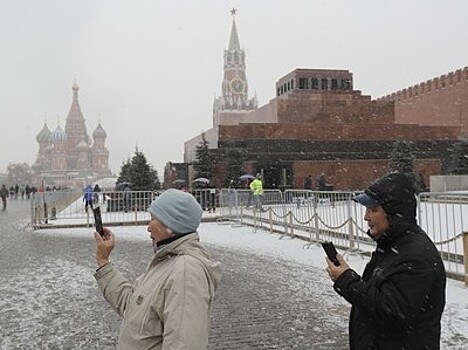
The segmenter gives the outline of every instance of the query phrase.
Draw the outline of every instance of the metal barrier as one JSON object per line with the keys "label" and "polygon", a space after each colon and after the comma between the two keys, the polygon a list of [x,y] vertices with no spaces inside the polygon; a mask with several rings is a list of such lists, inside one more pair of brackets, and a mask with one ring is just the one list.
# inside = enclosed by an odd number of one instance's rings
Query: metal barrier
{"label": "metal barrier", "polygon": [[203,210],[210,212],[215,212],[219,205],[219,190],[215,188],[204,188],[202,189],[195,189],[191,192],[195,198],[200,204]]}
{"label": "metal barrier", "polygon": [[421,193],[418,199],[418,220],[421,226],[426,231],[437,247],[443,258],[447,271],[456,275],[464,276],[464,280],[468,279],[468,256],[464,250],[468,243],[464,243],[463,238],[463,233],[468,231],[468,194],[460,193]]}
{"label": "metal barrier", "polygon": [[[244,189],[223,189],[205,188],[192,191],[194,196],[207,213],[215,214],[218,220],[237,225],[252,225],[255,233],[259,228],[284,233],[280,238],[300,236],[308,240],[307,246],[329,240],[347,251],[372,252],[375,244],[367,234],[367,224],[364,220],[365,208],[351,200],[354,192],[295,190],[265,190],[260,208],[255,207],[254,199],[250,190]],[[449,276],[468,280],[468,234],[463,232],[468,232],[468,194],[442,193],[421,193],[418,198],[418,222],[436,245],[443,259]],[[31,223],[34,228],[69,226],[80,224],[90,226],[94,223],[91,211],[85,209],[82,191],[78,192],[42,192],[34,194],[31,201]],[[116,225],[123,224],[146,224],[150,217],[146,210],[159,193],[148,191],[100,192],[96,205],[101,206],[103,223]]]}
{"label": "metal barrier", "polygon": [[[336,245],[350,252],[358,251],[370,253],[374,248],[375,244],[367,234],[367,225],[364,220],[365,208],[351,200],[355,192],[295,190],[287,190],[283,193],[272,192],[274,199],[263,201],[266,212],[245,210],[249,203],[249,190],[222,189],[221,192],[223,200],[220,201],[222,218],[228,220],[233,220],[237,223],[250,225],[254,226],[254,232],[260,228],[284,233],[292,237],[298,235],[309,240],[308,246],[327,240],[333,241]],[[455,278],[468,280],[468,260],[467,253],[462,251],[468,251],[468,234],[462,234],[468,231],[468,194],[426,193],[421,193],[418,200],[418,221],[420,225],[434,242],[443,258],[448,275]],[[231,215],[226,215],[225,205],[229,206],[227,212]],[[235,198],[229,205],[229,200],[224,198]],[[465,236],[465,244],[461,236]]]}
{"label": "metal barrier", "polygon": [[[95,222],[92,213],[91,208],[86,208],[83,198],[83,192],[79,191],[72,192],[62,191],[55,191],[53,192],[38,192],[33,195],[31,202],[31,224],[35,229],[53,226],[58,227],[65,227],[79,224],[83,225],[90,226]],[[158,192],[146,191],[108,191],[97,193],[93,206],[100,206],[103,224],[114,224],[125,223],[138,224],[142,222],[146,222],[150,219],[147,209],[151,203],[159,194]]]}
{"label": "metal barrier", "polygon": [[[82,191],[55,191],[51,192],[38,192],[34,194],[31,200],[31,224],[33,228],[83,226],[90,226],[94,224],[94,219],[92,213],[91,208],[86,208]],[[149,221],[150,217],[147,210],[153,200],[163,192],[141,191],[104,191],[95,193],[93,205],[101,207],[101,214],[104,225],[135,224],[145,224]],[[205,211],[212,213],[216,213],[216,208],[220,208],[219,199],[219,190],[212,188],[196,189],[192,193]]]}

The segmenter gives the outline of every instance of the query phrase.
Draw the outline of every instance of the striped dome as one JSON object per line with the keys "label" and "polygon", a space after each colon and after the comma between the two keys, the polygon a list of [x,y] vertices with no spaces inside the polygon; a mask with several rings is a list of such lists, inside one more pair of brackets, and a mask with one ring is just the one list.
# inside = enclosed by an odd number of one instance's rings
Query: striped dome
{"label": "striped dome", "polygon": [[64,141],[67,139],[67,133],[59,126],[61,125],[57,125],[57,126],[53,133],[52,134],[52,138],[54,142],[57,141],[59,142]]}
{"label": "striped dome", "polygon": [[48,128],[46,123],[44,123],[44,125],[40,132],[37,134],[36,139],[38,143],[46,143],[50,141],[51,136],[51,132]]}

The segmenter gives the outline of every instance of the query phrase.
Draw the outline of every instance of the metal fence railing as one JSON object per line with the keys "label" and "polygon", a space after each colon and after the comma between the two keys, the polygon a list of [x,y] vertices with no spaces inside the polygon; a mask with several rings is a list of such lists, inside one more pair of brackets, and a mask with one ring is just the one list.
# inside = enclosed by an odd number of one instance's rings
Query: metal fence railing
{"label": "metal fence railing", "polygon": [[[373,251],[374,243],[367,234],[367,225],[364,219],[365,208],[351,200],[355,192],[295,190],[265,190],[262,199],[262,211],[255,207],[254,199],[250,190],[226,188],[220,189],[206,188],[194,190],[192,193],[207,214],[232,225],[252,225],[254,230],[263,229],[281,232],[291,237],[300,236],[308,240],[308,246],[329,239],[344,250],[367,252]],[[446,266],[447,271],[452,277],[468,279],[468,234],[462,234],[468,231],[468,194],[444,193],[421,193],[418,198],[418,222],[437,246]],[[36,192],[31,200],[31,223],[34,228],[69,226],[90,226],[94,224],[91,210],[86,210],[82,192]],[[150,217],[146,210],[160,192],[144,191],[112,191],[96,193],[94,205],[101,206],[103,224],[146,224]]]}
{"label": "metal fence railing", "polygon": [[[309,245],[318,243],[325,240],[331,240],[339,247],[352,251],[371,252],[375,244],[367,234],[367,225],[364,220],[365,208],[351,200],[355,192],[295,190],[287,190],[277,196],[278,200],[267,200],[268,195],[266,190],[263,203],[266,212],[262,212],[255,209],[249,210],[245,197],[249,195],[243,190],[222,189],[220,203],[221,207],[220,211],[224,219],[230,220],[238,224],[254,225],[254,230],[261,228],[271,231],[275,230],[293,236],[299,235],[309,240]],[[468,283],[468,234],[462,234],[468,231],[468,194],[423,193],[418,196],[418,221],[420,225],[434,242],[443,258],[448,274],[456,278],[464,278]]]}
{"label": "metal fence railing", "polygon": [[[94,224],[94,220],[91,209],[85,205],[84,194],[82,191],[54,191],[52,192],[37,192],[32,196],[31,203],[31,226],[36,229],[46,227],[79,226],[90,226]],[[93,206],[100,206],[102,219],[104,225],[129,224],[144,224],[149,221],[150,217],[147,210],[153,200],[164,191],[106,191],[102,192],[94,193],[93,200]],[[220,208],[219,199],[219,190],[213,188],[196,189],[192,193],[202,207],[206,212],[215,213],[217,208]]]}
{"label": "metal fence railing", "polygon": [[[64,191],[59,191],[55,192],[36,192],[31,201],[31,223],[34,228],[50,227],[51,226],[92,225],[94,220],[90,206],[87,208],[81,191],[70,192]],[[159,194],[158,192],[146,191],[109,191],[94,193],[93,206],[100,206],[103,224],[116,223],[141,223],[149,220],[149,215],[147,209],[151,203]]]}

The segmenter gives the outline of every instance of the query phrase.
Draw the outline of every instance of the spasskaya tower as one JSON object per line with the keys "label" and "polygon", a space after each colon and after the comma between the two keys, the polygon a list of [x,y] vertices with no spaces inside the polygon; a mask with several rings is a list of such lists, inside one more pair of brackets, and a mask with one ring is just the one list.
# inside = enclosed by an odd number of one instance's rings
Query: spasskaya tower
{"label": "spasskaya tower", "polygon": [[248,91],[248,84],[246,74],[245,52],[241,48],[235,18],[237,9],[231,9],[232,21],[232,25],[228,47],[224,52],[224,75],[222,83],[222,92],[221,96],[215,98],[213,106],[213,125],[215,128],[219,125],[228,125],[237,124],[238,118],[248,112],[257,108],[258,103],[256,97],[249,98]]}

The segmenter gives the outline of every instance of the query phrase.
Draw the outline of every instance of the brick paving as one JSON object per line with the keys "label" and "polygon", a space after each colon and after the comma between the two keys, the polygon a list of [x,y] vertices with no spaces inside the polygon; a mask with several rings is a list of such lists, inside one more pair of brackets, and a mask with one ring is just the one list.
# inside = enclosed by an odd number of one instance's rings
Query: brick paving
{"label": "brick paving", "polygon": [[[20,224],[27,219],[27,203],[12,203],[7,212],[0,213],[0,349],[115,349],[120,319],[106,304],[96,286],[92,275],[94,271],[94,240],[90,237],[66,237],[66,231],[49,230],[40,232],[21,229]],[[223,278],[212,313],[212,326],[209,349],[231,350],[268,349],[347,349],[347,316],[350,308],[333,292],[324,273],[314,268],[276,259],[272,261],[268,258],[237,250],[208,245],[208,249],[214,258],[222,262]],[[113,262],[129,276],[134,277],[143,271],[152,253],[146,242],[126,240],[119,242],[112,256]]]}

